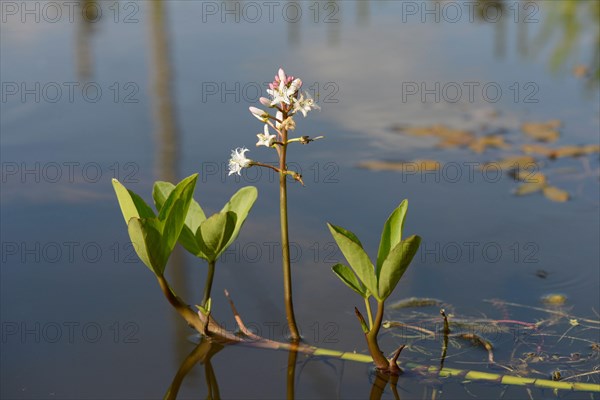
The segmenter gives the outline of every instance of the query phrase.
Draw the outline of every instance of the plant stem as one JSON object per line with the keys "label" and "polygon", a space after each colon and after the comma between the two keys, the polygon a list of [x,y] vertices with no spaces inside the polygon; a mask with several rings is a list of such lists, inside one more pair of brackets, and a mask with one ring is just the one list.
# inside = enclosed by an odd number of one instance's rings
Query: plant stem
{"label": "plant stem", "polygon": [[169,302],[176,310],[186,321],[190,325],[199,332],[202,332],[204,327],[203,321],[201,321],[197,313],[191,310],[191,308],[178,297],[171,288],[164,276],[158,276],[157,274],[157,278],[162,291],[165,296]]}
{"label": "plant stem", "polygon": [[367,312],[369,323],[369,329],[372,329],[373,327],[373,321],[371,308],[370,303],[368,298],[365,298],[365,305]]}
{"label": "plant stem", "polygon": [[384,310],[384,301],[378,301],[378,306],[376,315],[375,320],[373,326],[365,336],[367,341],[370,352],[374,362],[377,368],[381,370],[388,370],[390,365],[388,360],[380,349],[378,343],[377,338],[383,318]]}
{"label": "plant stem", "polygon": [[215,267],[215,261],[209,261],[208,264],[208,270],[207,275],[204,292],[203,298],[201,304],[202,307],[206,308],[208,302],[210,298],[211,290],[214,277]]}
{"label": "plant stem", "polygon": [[[288,224],[287,195],[286,153],[288,145],[284,144],[280,149],[279,153],[280,175],[280,215],[282,254],[282,261],[284,285],[284,295],[286,314],[291,340],[296,341],[301,340],[295,319],[293,306],[291,270],[289,245]],[[281,128],[282,138],[282,142],[286,144],[287,138],[287,130]],[[288,118],[284,112],[283,119]]]}
{"label": "plant stem", "polygon": [[289,351],[288,358],[287,375],[287,379],[286,383],[287,394],[286,398],[289,400],[293,400],[295,397],[295,375],[296,367],[298,352],[295,347]]}

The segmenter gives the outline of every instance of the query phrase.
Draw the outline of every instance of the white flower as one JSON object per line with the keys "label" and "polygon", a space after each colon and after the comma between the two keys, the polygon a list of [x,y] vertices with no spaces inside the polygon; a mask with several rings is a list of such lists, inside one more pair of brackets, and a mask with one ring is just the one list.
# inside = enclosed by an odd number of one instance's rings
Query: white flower
{"label": "white flower", "polygon": [[271,105],[274,106],[280,103],[284,103],[290,105],[291,101],[289,95],[289,89],[284,81],[280,81],[277,86],[274,86],[273,89],[267,89],[267,93],[272,96]]}
{"label": "white flower", "polygon": [[283,113],[280,111],[279,110],[276,114],[276,124],[275,124],[277,129],[279,129],[281,126],[281,122],[283,122]]}
{"label": "white flower", "polygon": [[300,98],[294,103],[294,107],[293,109],[294,113],[300,111],[305,118],[308,112],[314,109],[320,110],[320,107],[314,101],[306,91],[305,93],[300,95]]}
{"label": "white flower", "polygon": [[298,79],[293,80],[291,84],[290,85],[288,92],[289,92],[290,96],[294,95],[302,85],[302,83],[301,79],[297,78]]}
{"label": "white flower", "polygon": [[303,82],[299,79],[295,79],[295,80],[288,84],[284,81],[279,81],[278,85],[273,85],[273,89],[267,89],[267,92],[272,98],[270,105],[274,106],[280,103],[284,103],[290,106],[294,100],[294,96]]}
{"label": "white flower", "polygon": [[249,107],[250,112],[258,119],[262,121],[263,122],[267,122],[267,121],[269,118],[269,114],[265,111],[255,107]]}
{"label": "white flower", "polygon": [[245,148],[238,148],[231,151],[231,156],[229,162],[229,175],[236,173],[241,176],[241,171],[244,168],[248,167],[252,161],[244,156],[245,152],[250,151]]}
{"label": "white flower", "polygon": [[257,134],[258,139],[259,139],[257,143],[256,142],[256,147],[261,146],[271,147],[272,145],[275,141],[276,135],[270,135],[269,128],[267,124],[265,124],[264,127],[264,133],[262,134]]}

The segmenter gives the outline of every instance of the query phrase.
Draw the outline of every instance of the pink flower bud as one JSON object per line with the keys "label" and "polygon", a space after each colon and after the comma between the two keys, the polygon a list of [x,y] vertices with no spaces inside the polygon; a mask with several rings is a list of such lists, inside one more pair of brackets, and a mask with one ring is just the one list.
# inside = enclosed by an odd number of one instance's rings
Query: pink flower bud
{"label": "pink flower bud", "polygon": [[259,102],[263,105],[267,107],[270,107],[271,105],[271,101],[268,99],[264,97],[260,97]]}
{"label": "pink flower bud", "polygon": [[279,80],[285,82],[287,77],[283,69],[281,68],[279,68],[278,73]]}

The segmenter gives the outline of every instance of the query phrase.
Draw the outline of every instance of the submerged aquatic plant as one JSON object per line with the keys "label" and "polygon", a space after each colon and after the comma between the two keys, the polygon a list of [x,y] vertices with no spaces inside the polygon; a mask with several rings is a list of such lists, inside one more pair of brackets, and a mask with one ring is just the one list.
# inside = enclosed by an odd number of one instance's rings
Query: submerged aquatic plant
{"label": "submerged aquatic plant", "polygon": [[[229,163],[229,175],[236,174],[241,175],[242,169],[257,166],[273,169],[279,174],[280,196],[280,214],[282,259],[284,286],[284,298],[289,331],[292,341],[298,341],[300,336],[295,317],[293,304],[291,266],[288,225],[287,190],[287,175],[291,176],[294,180],[303,184],[302,177],[299,173],[287,169],[287,148],[289,144],[296,142],[303,144],[307,144],[322,137],[311,138],[307,136],[301,136],[294,138],[288,138],[289,131],[295,130],[296,124],[294,117],[300,112],[305,118],[309,111],[320,108],[308,93],[300,93],[302,80],[286,74],[281,67],[266,91],[271,98],[261,97],[259,102],[264,106],[273,109],[274,115],[256,107],[249,107],[250,112],[259,120],[264,123],[263,132],[257,134],[258,140],[256,147],[262,146],[275,149],[278,155],[279,165],[277,167],[252,160],[244,156],[248,149],[244,148],[238,148],[232,151]],[[270,134],[272,128],[275,134]]]}
{"label": "submerged aquatic plant", "polygon": [[[359,239],[355,234],[339,226],[328,224],[331,233],[350,266],[342,264],[337,264],[332,267],[333,272],[350,288],[363,298],[368,316],[368,324],[356,306],[355,311],[365,335],[369,350],[376,366],[380,370],[395,374],[400,372],[396,361],[404,345],[398,349],[390,361],[385,357],[378,344],[378,335],[383,319],[385,301],[392,293],[410,264],[420,245],[421,237],[414,235],[402,240],[403,227],[408,206],[408,201],[404,200],[391,214],[385,223],[381,237],[376,265],[372,264]],[[374,297],[377,303],[377,310],[374,320],[372,315],[370,297]]]}

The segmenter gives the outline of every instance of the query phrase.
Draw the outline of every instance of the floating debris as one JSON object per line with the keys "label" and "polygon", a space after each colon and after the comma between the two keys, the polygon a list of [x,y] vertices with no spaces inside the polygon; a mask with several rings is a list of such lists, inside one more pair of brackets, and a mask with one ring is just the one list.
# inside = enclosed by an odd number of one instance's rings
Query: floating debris
{"label": "floating debris", "polygon": [[551,157],[552,153],[553,155],[554,150],[544,145],[540,144],[524,144],[521,146],[521,150],[526,154],[531,155],[529,154],[539,155],[547,157]]}
{"label": "floating debris", "polygon": [[559,129],[562,123],[558,120],[551,120],[546,122],[526,122],[521,125],[521,130],[528,136],[538,141],[547,142],[553,142],[557,140],[560,135],[558,131],[558,127]]}
{"label": "floating debris", "polygon": [[530,156],[524,155],[516,156],[507,157],[503,159],[496,161],[484,164],[482,167],[482,169],[493,167],[508,171],[525,169],[528,170],[539,170],[539,167],[534,158]]}
{"label": "floating debris", "polygon": [[526,183],[521,185],[514,191],[515,195],[519,196],[523,196],[528,195],[542,191],[546,187],[546,183]]}
{"label": "floating debris", "polygon": [[554,306],[563,305],[566,303],[567,298],[565,295],[559,294],[550,294],[542,297],[541,299],[543,303]]}
{"label": "floating debris", "polygon": [[545,184],[547,181],[545,174],[534,170],[533,171],[524,169],[519,169],[511,171],[511,175],[515,180],[530,184]]}
{"label": "floating debris", "polygon": [[543,193],[545,197],[553,201],[558,202],[564,202],[569,201],[570,197],[569,193],[563,190],[553,186],[545,186],[543,189]]}
{"label": "floating debris", "polygon": [[435,171],[441,169],[441,165],[439,161],[431,160],[422,159],[424,160],[402,161],[386,161],[370,160],[359,163],[357,167],[377,171],[389,171],[410,172],[412,173],[422,171]]}
{"label": "floating debris", "polygon": [[600,152],[600,145],[593,144],[580,146],[574,146],[572,145],[560,147],[555,149],[539,144],[525,144],[521,146],[522,151],[527,154],[532,154],[545,156],[551,159],[569,157],[577,157]]}
{"label": "floating debris", "polygon": [[479,154],[483,153],[488,147],[493,148],[508,149],[512,147],[506,143],[503,136],[495,135],[489,135],[475,139],[469,146],[469,149]]}
{"label": "floating debris", "polygon": [[440,142],[438,143],[438,147],[444,148],[465,147],[471,144],[476,138],[474,134],[469,131],[449,128],[447,125],[437,124],[426,127],[410,127],[398,126],[392,127],[392,130],[414,136],[431,136],[440,138]]}
{"label": "floating debris", "polygon": [[390,309],[399,309],[406,308],[423,307],[438,306],[442,304],[442,301],[434,298],[422,298],[413,297],[401,300],[389,306]]}
{"label": "floating debris", "polygon": [[538,269],[535,274],[538,277],[542,279],[546,279],[548,277],[549,273],[546,271],[542,269]]}

